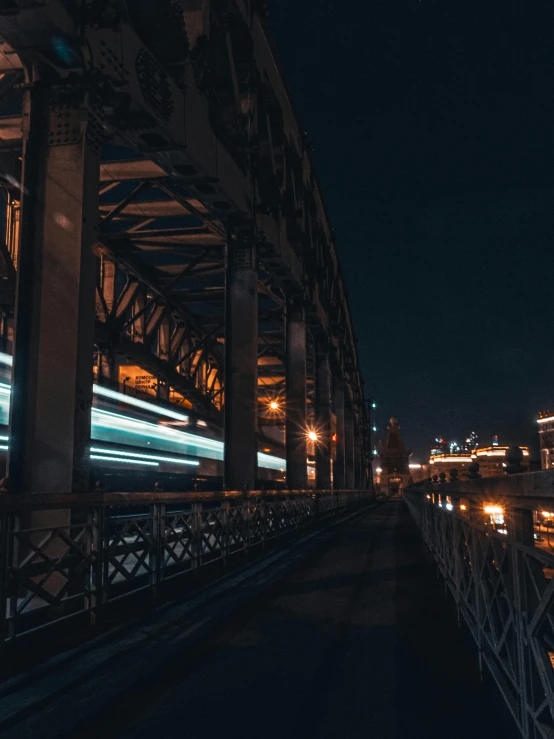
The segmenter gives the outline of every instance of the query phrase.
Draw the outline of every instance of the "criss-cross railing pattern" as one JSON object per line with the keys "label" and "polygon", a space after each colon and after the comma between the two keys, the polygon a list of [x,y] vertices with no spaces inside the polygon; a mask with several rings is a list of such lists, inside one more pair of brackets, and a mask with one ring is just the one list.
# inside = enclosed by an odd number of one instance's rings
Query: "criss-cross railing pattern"
{"label": "criss-cross railing pattern", "polygon": [[[90,613],[93,622],[106,605],[144,589],[155,595],[163,582],[210,564],[227,561],[232,555],[274,542],[282,537],[298,535],[309,526],[321,524],[327,517],[373,500],[368,491],[327,492],[299,491],[292,493],[249,493],[247,497],[234,493],[217,496],[186,494],[110,494],[91,496],[56,496],[60,508],[56,510],[44,496],[29,496],[18,511],[17,501],[7,501],[6,510],[0,512],[0,637],[9,641],[24,633],[76,615]],[[51,526],[35,526],[47,520]]]}
{"label": "criss-cross railing pattern", "polygon": [[404,495],[408,506],[468,627],[478,647],[479,660],[488,666],[525,739],[552,739],[554,735],[554,577],[554,556],[547,551],[518,541],[515,527],[503,534],[461,513],[455,503],[450,511],[420,493],[411,492]]}

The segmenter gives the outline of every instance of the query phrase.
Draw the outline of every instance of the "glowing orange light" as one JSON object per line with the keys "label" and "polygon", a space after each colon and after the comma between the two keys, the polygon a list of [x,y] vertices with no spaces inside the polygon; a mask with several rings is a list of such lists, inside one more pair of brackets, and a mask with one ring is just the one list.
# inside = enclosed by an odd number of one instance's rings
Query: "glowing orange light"
{"label": "glowing orange light", "polygon": [[310,430],[307,435],[308,435],[308,439],[312,441],[317,441],[318,439],[318,435],[315,431],[311,430]]}
{"label": "glowing orange light", "polygon": [[276,411],[279,410],[279,404],[277,401],[273,400],[274,401],[270,401],[268,405],[269,405],[270,410]]}
{"label": "glowing orange light", "polygon": [[485,507],[484,505],[484,512],[490,515],[499,515],[504,513],[503,508],[499,506],[490,505],[486,505]]}
{"label": "glowing orange light", "polygon": [[464,511],[467,510],[467,506],[465,504],[461,504],[460,507],[460,509]]}
{"label": "glowing orange light", "polygon": [[338,437],[336,433],[335,433],[333,434],[332,435],[331,440],[334,442],[336,442]]}
{"label": "glowing orange light", "polygon": [[269,448],[265,448],[262,450],[266,453],[270,452],[272,450]]}

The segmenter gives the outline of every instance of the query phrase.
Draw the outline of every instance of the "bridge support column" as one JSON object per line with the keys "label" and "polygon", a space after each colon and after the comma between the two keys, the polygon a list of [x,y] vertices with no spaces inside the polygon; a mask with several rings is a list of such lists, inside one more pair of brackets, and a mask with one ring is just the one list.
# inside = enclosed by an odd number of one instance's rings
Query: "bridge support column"
{"label": "bridge support column", "polygon": [[354,489],[355,484],[354,465],[354,419],[352,403],[349,397],[345,397],[345,485],[346,489]]}
{"label": "bridge support column", "polygon": [[286,346],[287,350],[286,379],[286,446],[287,484],[290,489],[305,489],[307,485],[307,452],[306,429],[306,326],[303,306],[296,304],[288,304],[286,319]]}
{"label": "bridge support column", "polygon": [[342,381],[336,380],[334,384],[333,395],[333,408],[336,419],[336,432],[337,436],[335,461],[333,467],[333,489],[345,489],[345,405],[344,390]]}
{"label": "bridge support column", "polygon": [[225,394],[224,417],[224,483],[231,490],[255,489],[257,464],[257,440],[256,435],[257,401],[258,319],[257,271],[255,246],[249,233],[239,231],[229,236],[227,244],[225,326]]}
{"label": "bridge support column", "polygon": [[316,352],[316,368],[315,407],[315,428],[318,435],[318,439],[315,444],[316,487],[320,489],[329,490],[331,486],[331,458],[330,447],[331,443],[330,394],[330,372],[327,346],[320,346]]}
{"label": "bridge support column", "polygon": [[92,395],[95,298],[95,259],[92,249],[97,236],[99,156],[101,143],[87,94],[77,90],[55,91],[42,83],[25,90],[23,119],[24,137],[21,236],[17,278],[15,352],[14,356],[9,463],[10,482],[13,492],[64,493],[86,491],[89,487],[89,448]]}
{"label": "bridge support column", "polygon": [[359,432],[355,429],[354,450],[354,485],[355,489],[361,489],[362,485],[361,451],[361,444],[359,436]]}

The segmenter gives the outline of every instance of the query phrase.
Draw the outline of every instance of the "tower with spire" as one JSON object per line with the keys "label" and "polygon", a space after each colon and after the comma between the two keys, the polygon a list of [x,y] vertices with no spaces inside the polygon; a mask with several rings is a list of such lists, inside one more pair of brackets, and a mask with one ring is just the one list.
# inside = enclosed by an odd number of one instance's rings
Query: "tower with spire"
{"label": "tower with spire", "polygon": [[406,449],[404,442],[400,433],[400,428],[396,418],[392,417],[387,431],[387,435],[385,440],[381,447],[379,456],[381,471],[381,491],[391,493],[401,493],[402,489],[411,483],[411,479],[409,465],[409,459],[411,452]]}

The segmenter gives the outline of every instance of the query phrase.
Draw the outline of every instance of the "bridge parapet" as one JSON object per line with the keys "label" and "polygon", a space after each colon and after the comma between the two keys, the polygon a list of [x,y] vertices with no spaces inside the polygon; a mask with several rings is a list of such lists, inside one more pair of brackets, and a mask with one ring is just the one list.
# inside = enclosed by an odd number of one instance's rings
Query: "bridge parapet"
{"label": "bridge parapet", "polygon": [[523,737],[552,737],[554,732],[554,548],[550,542],[550,529],[554,508],[554,472],[545,471],[495,478],[458,481],[413,487],[405,493],[406,503],[456,603],[458,614],[463,616],[477,646],[480,665],[486,665],[496,682],[519,728]]}
{"label": "bridge parapet", "polygon": [[[0,497],[0,648],[33,631],[53,626],[71,618],[94,622],[111,606],[133,596],[148,600],[159,595],[169,581],[193,576],[202,568],[217,567],[304,535],[339,515],[371,503],[375,497],[366,490],[346,490],[328,491],[300,490],[296,491],[227,491],[223,493],[105,493],[78,495],[29,495]],[[66,513],[61,526],[55,512],[51,525],[32,526],[32,520],[46,521],[49,511]]]}

